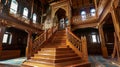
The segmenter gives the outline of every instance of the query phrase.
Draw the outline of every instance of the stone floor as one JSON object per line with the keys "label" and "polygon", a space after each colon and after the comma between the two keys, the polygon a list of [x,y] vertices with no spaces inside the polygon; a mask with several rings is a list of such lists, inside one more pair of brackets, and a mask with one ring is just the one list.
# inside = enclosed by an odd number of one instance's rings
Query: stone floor
{"label": "stone floor", "polygon": [[27,59],[24,57],[19,57],[21,58],[17,58],[6,60],[0,61],[0,67],[2,66],[3,67],[4,65],[8,67],[19,67],[22,63],[23,62]]}
{"label": "stone floor", "polygon": [[120,67],[120,65],[116,64],[118,63],[113,62],[113,60],[109,58],[110,59],[106,59],[101,56],[89,56],[89,60],[92,64],[92,67]]}
{"label": "stone floor", "polygon": [[[112,59],[106,59],[101,56],[91,56],[93,55],[89,56],[89,60],[92,64],[92,66],[90,67],[120,67],[120,65],[119,65],[116,63],[112,61],[110,60]],[[20,66],[22,63],[23,62],[27,59],[25,57],[21,57],[21,58],[10,59],[8,60],[0,61],[0,67],[20,67]]]}

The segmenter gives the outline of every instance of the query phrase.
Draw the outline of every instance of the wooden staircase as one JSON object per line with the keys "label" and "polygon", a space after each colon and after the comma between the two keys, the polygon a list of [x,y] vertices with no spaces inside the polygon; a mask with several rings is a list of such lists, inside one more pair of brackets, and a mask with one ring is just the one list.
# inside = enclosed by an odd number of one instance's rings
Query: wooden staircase
{"label": "wooden staircase", "polygon": [[64,29],[63,31],[59,31],[54,34],[55,35],[51,37],[50,40],[48,40],[44,45],[42,49],[41,47],[41,51],[40,49],[35,55],[34,53],[34,56],[27,60],[22,64],[22,67],[91,67],[90,63],[88,62],[83,61],[80,56],[77,55],[72,49],[67,46],[66,45],[66,34]]}
{"label": "wooden staircase", "polygon": [[66,48],[67,47],[66,44],[66,34],[65,30],[60,30],[62,31],[58,31],[54,34],[53,35],[45,44],[45,46],[44,44],[42,48]]}

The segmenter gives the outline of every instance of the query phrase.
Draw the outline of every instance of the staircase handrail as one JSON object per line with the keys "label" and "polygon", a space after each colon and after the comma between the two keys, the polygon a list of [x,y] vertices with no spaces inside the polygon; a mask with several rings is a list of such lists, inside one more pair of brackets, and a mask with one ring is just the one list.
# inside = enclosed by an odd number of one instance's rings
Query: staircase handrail
{"label": "staircase handrail", "polygon": [[79,38],[75,35],[68,29],[66,27],[67,40],[67,45],[75,51],[75,53],[77,53],[84,61],[88,61],[88,55],[87,46],[86,37],[84,36],[81,37],[81,39]]}
{"label": "staircase handrail", "polygon": [[[56,30],[57,32],[58,26],[55,26],[45,31],[37,37],[35,39],[33,42],[32,49],[32,55],[39,50],[41,45],[53,35],[53,32],[54,34]],[[48,35],[49,35],[49,36],[48,37]]]}

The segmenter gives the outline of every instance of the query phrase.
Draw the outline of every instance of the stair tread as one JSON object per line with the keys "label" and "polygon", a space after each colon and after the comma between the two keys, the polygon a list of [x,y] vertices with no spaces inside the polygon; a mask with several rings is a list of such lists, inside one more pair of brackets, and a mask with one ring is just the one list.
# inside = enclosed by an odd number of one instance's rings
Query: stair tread
{"label": "stair tread", "polygon": [[49,50],[45,51],[38,51],[38,53],[45,53],[43,52],[47,53],[45,52],[51,53],[55,53],[53,52],[60,53],[67,53],[65,52],[71,53],[69,52],[73,53],[75,51],[70,50],[62,51],[56,51]]}
{"label": "stair tread", "polygon": [[67,67],[74,67],[80,65],[87,64],[91,62],[85,62],[81,60],[70,61],[64,62],[64,61],[61,63],[56,63],[56,64],[48,62],[40,61],[33,60],[29,60],[26,62],[33,63],[37,63],[35,64],[39,63],[37,64],[43,64],[53,66],[53,65],[57,66],[61,66],[62,67],[62,66]]}
{"label": "stair tread", "polygon": [[33,67],[54,67],[54,66],[48,63],[47,63],[43,62],[45,63],[39,61],[39,62],[40,63],[36,62],[31,61],[33,62],[28,61],[24,63],[23,62],[23,67],[25,65]]}
{"label": "stair tread", "polygon": [[70,59],[77,58],[81,58],[79,56],[75,56],[73,57],[61,58],[57,59],[59,58],[54,59],[41,57],[31,57],[32,59],[36,59],[37,61],[37,59],[41,60],[39,59],[51,60],[61,60]]}
{"label": "stair tread", "polygon": [[[54,56],[65,56],[68,55],[66,56],[71,55],[78,55],[74,53],[68,53],[66,54],[57,54]],[[53,56],[55,55],[47,54],[36,54],[34,55],[45,56]]]}
{"label": "stair tread", "polygon": [[66,42],[66,38],[67,38],[66,34],[66,30],[62,31],[59,31],[54,34],[55,35],[51,37],[44,45],[45,46],[41,46],[44,48],[39,49],[41,50],[36,53],[38,54],[34,54],[34,56],[27,60],[23,63],[23,67],[25,65],[36,67],[67,67],[65,66],[72,67],[76,67],[77,64],[78,66],[82,63],[84,62],[81,57],[78,56],[72,49],[67,47]]}

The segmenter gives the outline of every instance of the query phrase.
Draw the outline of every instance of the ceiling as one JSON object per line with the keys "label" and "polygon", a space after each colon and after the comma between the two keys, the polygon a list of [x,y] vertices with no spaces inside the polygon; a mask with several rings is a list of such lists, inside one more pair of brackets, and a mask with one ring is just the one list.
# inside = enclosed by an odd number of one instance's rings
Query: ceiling
{"label": "ceiling", "polygon": [[[70,1],[72,5],[71,5],[73,9],[85,7],[89,6],[94,5],[94,0],[70,0]],[[46,5],[54,2],[61,1],[63,0],[38,0],[44,5]]]}

